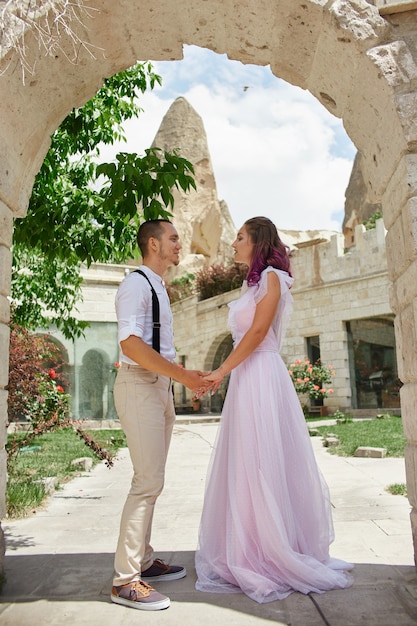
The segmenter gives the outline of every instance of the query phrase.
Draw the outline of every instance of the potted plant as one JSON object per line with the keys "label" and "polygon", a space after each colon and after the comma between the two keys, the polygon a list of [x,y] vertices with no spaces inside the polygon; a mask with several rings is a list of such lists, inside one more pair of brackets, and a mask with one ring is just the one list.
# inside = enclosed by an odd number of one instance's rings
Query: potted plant
{"label": "potted plant", "polygon": [[297,394],[308,396],[311,406],[320,407],[320,415],[327,415],[327,407],[323,407],[323,399],[333,392],[332,388],[325,386],[330,383],[335,374],[334,369],[332,365],[324,365],[319,358],[313,365],[308,358],[303,360],[297,360],[289,366],[288,370]]}

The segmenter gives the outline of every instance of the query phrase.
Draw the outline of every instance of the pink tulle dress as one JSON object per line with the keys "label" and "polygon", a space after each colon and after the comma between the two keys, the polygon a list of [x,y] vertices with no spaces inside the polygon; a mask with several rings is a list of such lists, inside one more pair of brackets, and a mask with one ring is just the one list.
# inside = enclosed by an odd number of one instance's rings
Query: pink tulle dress
{"label": "pink tulle dress", "polygon": [[240,298],[230,304],[229,322],[235,346],[252,324],[256,305],[267,293],[267,273],[273,271],[280,279],[281,295],[274,320],[264,340],[252,354],[232,371],[221,420],[208,473],[196,558],[197,590],[209,592],[230,593],[242,592],[259,603],[283,599],[295,591],[306,594],[348,587],[353,581],[348,572],[353,565],[329,557],[329,546],[334,537],[329,492],[315,459],[302,409],[290,377],[279,351],[292,306],[291,277],[285,272],[268,267],[263,272],[258,286],[243,286]]}

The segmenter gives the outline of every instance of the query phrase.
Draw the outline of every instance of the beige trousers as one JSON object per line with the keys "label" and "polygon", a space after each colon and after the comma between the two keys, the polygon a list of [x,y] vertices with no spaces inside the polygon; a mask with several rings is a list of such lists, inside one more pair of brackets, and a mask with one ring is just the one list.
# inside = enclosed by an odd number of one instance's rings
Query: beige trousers
{"label": "beige trousers", "polygon": [[171,380],[144,369],[138,365],[122,364],[117,375],[114,388],[115,406],[126,437],[134,472],[130,490],[123,510],[114,565],[115,570],[114,585],[121,585],[139,579],[142,571],[146,570],[153,562],[154,552],[150,542],[153,513],[156,500],[163,489],[166,463],[175,417]]}

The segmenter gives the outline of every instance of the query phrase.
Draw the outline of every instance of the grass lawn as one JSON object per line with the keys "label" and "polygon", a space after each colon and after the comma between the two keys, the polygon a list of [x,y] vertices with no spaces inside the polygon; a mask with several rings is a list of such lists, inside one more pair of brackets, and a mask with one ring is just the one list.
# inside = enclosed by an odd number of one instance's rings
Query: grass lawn
{"label": "grass lawn", "polygon": [[348,421],[330,426],[314,426],[324,438],[328,433],[332,433],[339,439],[340,443],[338,446],[330,446],[328,449],[329,453],[341,456],[353,456],[356,449],[361,446],[366,446],[382,448],[386,448],[388,457],[400,457],[404,456],[404,450],[406,442],[403,432],[401,417],[397,416],[385,416],[382,418],[377,418],[366,420],[356,420]]}
{"label": "grass lawn", "polygon": [[[94,465],[100,461],[71,428],[61,430],[44,434],[36,438],[27,451],[21,450],[8,466],[7,499],[7,517],[16,518],[25,516],[41,505],[46,496],[44,485],[36,481],[49,477],[56,477],[60,486],[79,473],[79,469],[70,465],[75,458],[86,457],[92,458]],[[98,431],[87,431],[100,446],[108,451],[111,456],[115,455],[120,447],[127,446],[123,430],[100,430]]]}

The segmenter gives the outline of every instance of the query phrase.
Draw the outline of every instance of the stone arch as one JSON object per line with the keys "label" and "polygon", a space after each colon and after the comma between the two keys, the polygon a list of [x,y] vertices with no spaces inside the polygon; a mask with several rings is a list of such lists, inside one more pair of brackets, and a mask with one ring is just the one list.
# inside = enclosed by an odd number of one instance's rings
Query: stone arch
{"label": "stone arch", "polygon": [[45,366],[49,368],[54,368],[58,365],[56,382],[59,384],[68,392],[71,388],[73,384],[73,378],[71,369],[69,365],[68,351],[65,345],[55,337],[48,333],[41,333],[41,335],[46,337],[46,339],[53,347],[56,354],[56,359],[46,363]]}
{"label": "stone arch", "polygon": [[[207,353],[204,365],[204,371],[210,371],[218,368],[232,350],[233,346],[232,337],[230,333],[223,333],[217,337],[210,347]],[[212,396],[210,396],[210,412],[220,412],[223,406],[224,401],[228,386],[229,379],[229,375],[225,377],[216,393]]]}
{"label": "stone arch", "polygon": [[105,352],[99,349],[88,349],[83,356],[79,374],[79,387],[78,410],[83,419],[102,419],[106,416],[110,365],[108,357]]}
{"label": "stone arch", "polygon": [[[417,97],[417,49],[412,19],[404,12],[382,18],[376,7],[364,0],[265,0],[257,5],[256,14],[250,2],[240,4],[207,0],[151,3],[107,0],[96,0],[91,17],[84,16],[84,26],[78,25],[80,38],[89,44],[93,57],[81,45],[72,65],[64,53],[73,54],[71,41],[62,37],[62,50],[48,57],[39,49],[33,30],[25,34],[27,56],[35,62],[35,73],[23,83],[15,51],[10,51],[0,62],[1,77],[0,162],[0,342],[3,353],[7,352],[11,256],[12,218],[25,215],[34,177],[47,151],[50,136],[72,107],[82,105],[100,86],[104,77],[130,66],[138,59],[171,60],[181,58],[182,44],[192,44],[212,49],[242,62],[270,66],[276,76],[310,91],[333,114],[342,118],[347,132],[363,157],[363,174],[370,202],[381,203],[387,230],[387,256],[392,285],[391,300],[396,319],[399,373],[404,385],[401,391],[404,425],[409,444],[406,451],[408,493],[413,508],[411,516],[415,547],[417,551],[417,421],[414,414],[417,401],[417,231],[416,227],[417,165],[417,127],[414,114]],[[0,405],[4,424],[6,411],[7,362],[0,365]],[[4,514],[5,482],[0,484],[0,517]],[[1,467],[5,468],[5,449],[0,452]]]}

